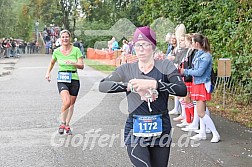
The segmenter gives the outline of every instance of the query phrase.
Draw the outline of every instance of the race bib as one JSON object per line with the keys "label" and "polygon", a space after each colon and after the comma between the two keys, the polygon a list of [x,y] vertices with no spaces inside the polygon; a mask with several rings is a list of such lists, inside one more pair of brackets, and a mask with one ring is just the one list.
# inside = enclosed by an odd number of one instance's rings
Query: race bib
{"label": "race bib", "polygon": [[72,75],[72,73],[70,72],[58,72],[58,76],[57,81],[60,82],[71,83]]}
{"label": "race bib", "polygon": [[160,136],[162,133],[162,120],[161,116],[163,115],[159,114],[161,115],[150,115],[146,116],[138,115],[133,115],[134,120],[133,121],[133,135],[139,137],[145,137]]}

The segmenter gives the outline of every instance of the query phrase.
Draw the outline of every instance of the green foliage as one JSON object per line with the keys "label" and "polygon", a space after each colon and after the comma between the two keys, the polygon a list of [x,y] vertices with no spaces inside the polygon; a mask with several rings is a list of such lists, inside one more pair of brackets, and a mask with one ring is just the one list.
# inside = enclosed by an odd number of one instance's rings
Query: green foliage
{"label": "green foliage", "polygon": [[13,0],[4,0],[0,1],[0,23],[1,21],[0,27],[1,31],[0,32],[0,36],[3,37],[10,37],[14,35],[13,32],[16,19],[17,18],[13,17],[13,13],[14,15],[18,13],[15,13],[11,12],[11,8],[13,8],[14,7],[13,2]]}
{"label": "green foliage", "polygon": [[81,10],[77,7],[80,5],[79,0],[53,0],[55,1],[47,0],[30,0],[29,7],[29,13],[34,20],[38,20],[48,26],[48,25],[52,24],[56,26],[63,27],[64,29],[68,29],[69,31],[74,32],[75,28],[76,22],[81,13]]}
{"label": "green foliage", "polygon": [[[187,29],[187,32],[195,33],[196,32],[201,33],[208,37],[211,44],[211,48],[214,61],[214,67],[217,68],[217,60],[220,58],[230,58],[232,61],[232,78],[237,81],[237,87],[241,86],[244,87],[242,95],[242,99],[247,103],[252,103],[252,66],[251,68],[252,60],[252,29],[251,31],[252,23],[252,1],[248,0],[239,1],[235,0],[190,0],[186,1],[180,0],[146,0],[144,4],[141,7],[144,12],[138,19],[142,24],[149,25],[155,20],[161,17],[169,18],[176,25],[180,23],[184,23]],[[163,43],[159,41],[160,48],[164,47]]]}
{"label": "green foliage", "polygon": [[100,41],[100,42],[104,41],[105,47],[107,47],[107,41],[111,40],[111,37],[113,36],[106,36],[104,33],[104,36],[101,36],[101,34],[98,34],[98,31],[95,33],[89,34],[84,31],[89,30],[87,31],[92,30],[94,31],[97,30],[107,30],[112,27],[111,26],[111,25],[105,22],[99,21],[87,22],[89,21],[83,21],[79,26],[78,24],[77,29],[81,31],[81,35],[77,37],[82,41],[83,41],[85,45],[85,49],[89,47],[90,47],[94,48],[95,43]]}
{"label": "green foliage", "polygon": [[139,5],[139,0],[105,0],[107,1],[101,0],[80,0],[80,3],[82,7],[82,11],[86,20],[90,22],[95,21],[100,21],[108,23],[113,24],[122,18],[126,18],[128,19],[137,26],[140,24],[137,20],[137,18],[141,13]]}
{"label": "green foliage", "polygon": [[9,37],[16,38],[20,38],[25,40],[29,40],[32,34],[33,23],[28,13],[28,8],[25,4],[30,0],[2,0],[0,3],[0,23],[1,21],[0,27],[1,31],[0,33],[0,37],[4,37],[9,38]]}
{"label": "green foliage", "polygon": [[[105,1],[99,0],[81,0],[80,3],[82,7],[82,11],[84,15],[83,19],[79,20],[76,29],[81,30],[81,36],[79,37],[85,44],[85,48],[89,47],[102,48],[107,48],[107,41],[111,40],[112,36],[116,35],[122,38],[122,37],[126,38],[132,35],[135,29],[135,26],[139,26],[139,21],[138,23],[137,18],[140,14],[139,6],[138,5],[138,1],[130,0],[109,0]],[[104,35],[96,34],[100,32],[97,31],[91,35],[84,34],[85,30],[109,30],[109,33],[104,33]]]}
{"label": "green foliage", "polygon": [[[110,11],[113,6],[110,6],[110,1],[106,1],[103,3],[99,0],[81,0],[81,2],[82,10],[85,16],[87,21],[94,21],[107,20],[109,23],[113,17],[111,17],[111,15]],[[111,9],[109,10],[108,10],[109,8]]]}
{"label": "green foliage", "polygon": [[156,37],[158,48],[161,51],[166,52],[167,46],[167,42],[165,41],[165,37],[168,31],[169,32],[174,32],[175,26],[173,22],[169,19],[162,17],[159,18],[153,21],[153,24],[152,22],[150,26],[156,33]]}
{"label": "green foliage", "polygon": [[[217,69],[217,60],[224,57],[232,59],[232,78],[237,81],[236,87],[243,87],[242,100],[251,103],[252,99],[252,66],[251,68],[252,60],[252,0],[243,0],[239,1],[235,0],[157,0],[86,0],[57,0],[53,1],[49,0],[1,0],[0,5],[0,26],[1,30],[0,37],[9,37],[30,39],[34,30],[34,23],[37,19],[41,22],[48,25],[52,23],[61,27],[69,29],[70,31],[79,30],[82,34],[73,34],[85,43],[85,48],[90,47],[95,47],[95,45],[100,48],[104,45],[106,45],[106,41],[110,40],[113,34],[105,34],[102,36],[95,34],[89,35],[85,34],[85,30],[110,30],[116,27],[123,32],[127,32],[119,36],[128,36],[128,32],[133,32],[131,27],[121,27],[125,24],[120,25],[116,24],[120,19],[125,18],[136,26],[150,25],[157,33],[158,48],[163,51],[167,50],[164,38],[167,32],[173,31],[177,24],[184,23],[188,32],[194,33],[198,32],[207,36],[211,44],[211,50],[214,60],[214,68]],[[165,18],[174,24],[170,30],[165,24]],[[97,41],[105,41],[102,43],[97,43]]]}
{"label": "green foliage", "polygon": [[[44,1],[41,1],[41,8],[40,12],[38,16],[36,16],[36,14],[34,16],[46,25],[49,26],[51,24],[53,24],[62,27],[64,23],[63,22],[63,15],[61,9],[60,3],[56,1],[46,0],[42,0]],[[36,9],[38,6],[38,5],[35,4],[34,5],[36,6],[32,7]],[[37,10],[36,10],[33,12],[37,13]],[[34,3],[33,1],[32,3]]]}

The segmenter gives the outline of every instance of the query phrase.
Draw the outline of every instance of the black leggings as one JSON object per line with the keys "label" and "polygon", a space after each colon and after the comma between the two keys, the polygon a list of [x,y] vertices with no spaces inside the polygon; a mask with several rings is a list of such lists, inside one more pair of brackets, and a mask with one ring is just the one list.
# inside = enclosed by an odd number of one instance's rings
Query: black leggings
{"label": "black leggings", "polygon": [[127,149],[128,155],[132,163],[135,167],[167,167],[168,165],[169,156],[170,152],[170,146],[162,147],[158,145],[150,146],[143,146],[143,147],[138,143],[136,144],[131,144],[127,145]]}

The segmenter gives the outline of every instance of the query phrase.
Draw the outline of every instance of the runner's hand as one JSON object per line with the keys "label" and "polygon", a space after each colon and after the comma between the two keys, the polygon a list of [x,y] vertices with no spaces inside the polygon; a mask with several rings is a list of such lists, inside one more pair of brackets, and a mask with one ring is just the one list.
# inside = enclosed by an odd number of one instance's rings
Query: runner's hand
{"label": "runner's hand", "polygon": [[147,90],[151,88],[156,89],[157,82],[156,80],[140,79],[131,79],[129,82],[132,86],[136,92],[143,91],[149,91]]}
{"label": "runner's hand", "polygon": [[145,96],[150,93],[149,92],[148,90],[146,91],[147,90],[143,91],[144,90],[137,92],[135,93],[137,93],[141,96],[141,100],[143,100],[147,102],[148,100],[149,99]]}
{"label": "runner's hand", "polygon": [[76,62],[70,61],[69,61],[64,62],[68,65],[76,65]]}
{"label": "runner's hand", "polygon": [[45,78],[49,83],[51,80],[50,74],[46,74]]}

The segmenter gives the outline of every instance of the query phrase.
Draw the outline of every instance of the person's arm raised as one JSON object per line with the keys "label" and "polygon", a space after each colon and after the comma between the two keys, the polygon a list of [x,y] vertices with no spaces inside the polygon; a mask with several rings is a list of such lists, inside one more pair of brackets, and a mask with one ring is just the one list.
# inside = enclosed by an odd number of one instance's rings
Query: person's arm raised
{"label": "person's arm raised", "polygon": [[183,97],[187,95],[187,89],[180,75],[177,71],[178,70],[174,70],[171,74],[167,76],[168,78],[169,83],[164,82],[160,81],[157,82],[158,88],[156,88],[160,91],[166,91],[170,94]]}
{"label": "person's arm raised", "polygon": [[122,82],[122,78],[118,72],[115,71],[113,72],[108,76],[100,81],[99,86],[99,91],[105,93],[111,93],[124,92],[129,91],[129,88],[128,83],[124,83]]}

